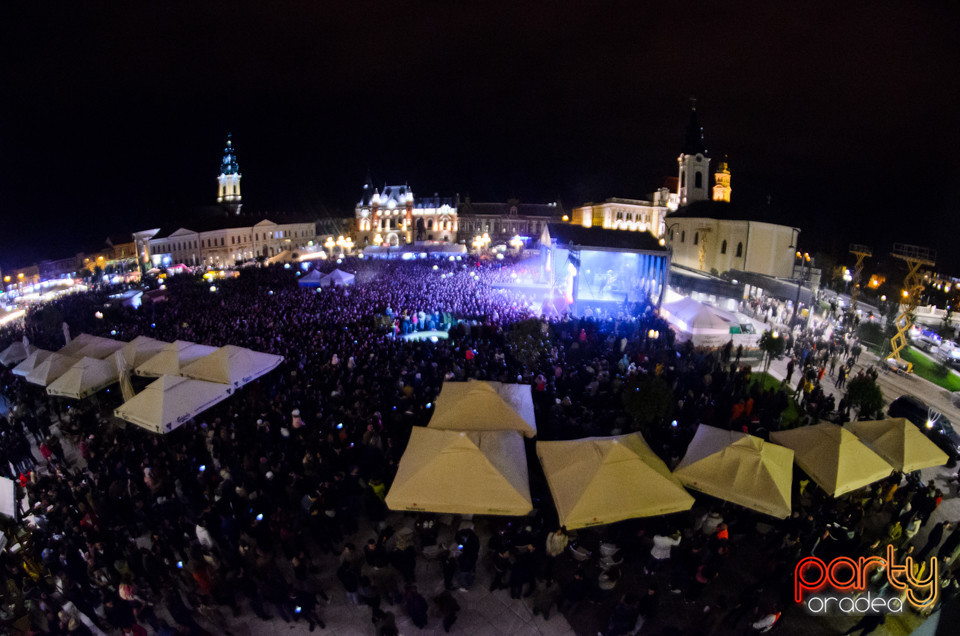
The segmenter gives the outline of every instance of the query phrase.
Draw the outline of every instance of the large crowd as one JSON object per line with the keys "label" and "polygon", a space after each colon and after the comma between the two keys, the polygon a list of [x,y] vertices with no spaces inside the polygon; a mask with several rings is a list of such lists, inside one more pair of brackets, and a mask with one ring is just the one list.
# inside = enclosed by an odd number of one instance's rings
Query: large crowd
{"label": "large crowd", "polygon": [[[337,585],[351,602],[370,607],[371,633],[396,634],[400,614],[420,628],[438,614],[444,628],[455,631],[459,596],[477,585],[477,568],[489,569],[492,589],[527,599],[536,614],[564,613],[581,632],[587,615],[605,635],[632,634],[643,620],[661,630],[700,631],[708,623],[739,633],[768,631],[791,604],[793,564],[803,555],[869,554],[890,542],[905,546],[939,504],[936,488],[901,474],[857,495],[833,500],[803,480],[795,480],[795,514],[782,523],[719,501],[700,501],[692,512],[570,533],[560,527],[542,473],[530,462],[535,511],[528,518],[461,522],[431,515],[398,515],[383,503],[412,427],[426,423],[443,382],[473,378],[532,384],[540,439],[568,439],[638,430],[670,467],[679,462],[699,423],[764,435],[780,427],[794,387],[755,383],[751,367],[728,349],[702,350],[675,343],[667,325],[649,305],[604,311],[609,318],[537,317],[535,304],[497,285],[510,279],[512,262],[465,260],[375,262],[347,259],[338,266],[357,272],[356,285],[317,289],[298,287],[296,270],[277,267],[250,269],[213,287],[193,277],[169,277],[167,300],[133,309],[109,304],[106,292],[71,295],[30,312],[24,324],[0,331],[0,347],[25,336],[35,345],[54,350],[64,345],[61,324],[82,332],[128,340],[140,335],[218,345],[232,344],[285,356],[281,367],[164,437],[110,419],[119,391],[79,403],[55,399],[4,370],[1,389],[7,415],[0,423],[0,472],[19,481],[29,502],[20,554],[3,556],[6,603],[29,612],[36,633],[186,633],[228,633],[233,616],[252,613],[262,620],[307,621],[311,630],[324,627],[324,603]],[[789,352],[797,358],[798,376],[820,382],[834,355],[846,366],[852,346],[798,334]],[[950,572],[960,549],[960,531],[941,528],[943,543],[923,549],[944,559],[944,599],[957,588]],[[444,592],[425,599],[416,566],[433,560]],[[667,396],[652,410],[629,396],[638,391]],[[419,330],[446,330],[450,337],[422,341],[405,337]],[[658,610],[673,603],[698,604],[709,611],[669,613]],[[837,411],[825,398],[804,394],[802,403],[822,410]],[[751,554],[748,571],[736,554]]]}

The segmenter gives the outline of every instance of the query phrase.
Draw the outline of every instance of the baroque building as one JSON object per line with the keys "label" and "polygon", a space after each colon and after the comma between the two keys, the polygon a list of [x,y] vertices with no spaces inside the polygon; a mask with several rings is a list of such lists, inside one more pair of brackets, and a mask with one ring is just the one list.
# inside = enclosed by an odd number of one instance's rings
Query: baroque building
{"label": "baroque building", "polygon": [[401,246],[410,243],[428,241],[452,243],[457,241],[459,196],[451,197],[441,197],[435,193],[432,197],[416,198],[410,186],[384,186],[382,191],[373,187],[369,179],[363,188],[363,194],[355,209],[356,244],[361,248],[370,245]]}

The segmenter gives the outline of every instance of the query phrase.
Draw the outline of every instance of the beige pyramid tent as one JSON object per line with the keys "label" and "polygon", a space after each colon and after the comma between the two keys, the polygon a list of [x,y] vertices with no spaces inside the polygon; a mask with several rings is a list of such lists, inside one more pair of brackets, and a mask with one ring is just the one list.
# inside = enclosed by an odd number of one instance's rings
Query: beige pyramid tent
{"label": "beige pyramid tent", "polygon": [[116,409],[114,413],[117,417],[157,433],[168,433],[205,410],[225,399],[231,394],[232,389],[226,385],[188,379],[177,376],[165,375],[150,384],[140,393]]}
{"label": "beige pyramid tent", "polygon": [[26,345],[20,341],[15,341],[0,353],[0,364],[7,366],[20,363],[25,360],[34,349],[31,345]]}
{"label": "beige pyramid tent", "polygon": [[436,401],[434,413],[428,424],[430,428],[473,431],[496,430],[517,430],[527,437],[535,437],[536,425],[530,385],[477,381],[463,382],[444,382]]}
{"label": "beige pyramid tent", "polygon": [[118,350],[124,347],[126,343],[124,342],[101,337],[95,337],[94,341],[92,341],[75,354],[75,357],[88,357],[100,359],[104,359],[108,357]]}
{"label": "beige pyramid tent", "polygon": [[42,349],[35,349],[21,362],[12,369],[12,373],[25,378],[37,365],[41,363],[55,352]]}
{"label": "beige pyramid tent", "polygon": [[142,365],[153,356],[161,352],[169,343],[146,336],[140,335],[124,345],[122,349],[124,359],[127,364],[136,367]]}
{"label": "beige pyramid tent", "polygon": [[674,471],[674,475],[686,486],[712,496],[779,518],[785,518],[791,514],[791,494],[794,454],[792,450],[766,442],[760,438],[740,432],[724,430],[701,424],[689,446],[683,459]]}
{"label": "beige pyramid tent", "polygon": [[184,377],[227,384],[236,389],[256,379],[277,367],[283,360],[282,356],[254,351],[244,348],[231,345],[227,345],[183,367],[181,373]]}
{"label": "beige pyramid tent", "polygon": [[596,437],[567,441],[537,442],[537,451],[559,514],[560,524],[570,528],[576,528],[613,523],[626,519],[669,514],[690,509],[695,499],[686,491],[664,463],[650,448],[639,433],[612,437]]}
{"label": "beige pyramid tent", "polygon": [[391,509],[456,514],[525,515],[532,509],[525,452],[521,435],[514,431],[462,432],[430,429],[414,426],[408,445],[400,461],[397,474],[386,498],[386,503]]}
{"label": "beige pyramid tent", "polygon": [[69,370],[79,359],[71,356],[66,356],[59,353],[53,353],[42,362],[34,367],[25,377],[26,381],[35,384],[46,387]]}
{"label": "beige pyramid tent", "polygon": [[78,361],[63,374],[47,386],[47,394],[55,396],[82,399],[105,388],[118,381],[118,373],[115,362],[86,357]]}
{"label": "beige pyramid tent", "polygon": [[186,341],[178,340],[165,346],[162,351],[151,357],[145,362],[135,368],[134,373],[139,376],[154,377],[159,377],[163,375],[179,375],[183,367],[200,358],[216,351],[216,347],[197,344]]}
{"label": "beige pyramid tent", "polygon": [[82,333],[73,338],[63,347],[56,352],[64,355],[76,357],[79,352],[85,347],[97,341],[97,337],[86,333]]}
{"label": "beige pyramid tent", "polygon": [[851,431],[872,450],[899,471],[908,472],[946,464],[950,458],[917,427],[904,418],[890,418],[885,420],[849,422],[844,427]]}
{"label": "beige pyramid tent", "polygon": [[851,432],[835,424],[824,422],[819,424],[771,433],[771,440],[794,450],[796,463],[805,472],[825,491],[835,497],[858,489],[889,476],[892,471],[892,466],[871,450]]}

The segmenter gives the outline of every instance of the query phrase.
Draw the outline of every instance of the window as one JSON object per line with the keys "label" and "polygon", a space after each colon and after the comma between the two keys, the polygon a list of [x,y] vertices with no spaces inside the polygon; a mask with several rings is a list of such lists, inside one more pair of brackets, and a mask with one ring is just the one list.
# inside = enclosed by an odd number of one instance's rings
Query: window
{"label": "window", "polygon": [[739,258],[743,256],[743,244],[744,243],[740,242],[737,247],[736,253],[736,257]]}
{"label": "window", "polygon": [[671,229],[670,232],[670,239],[671,241],[675,240],[675,230]]}
{"label": "window", "polygon": [[687,187],[686,186],[686,172],[685,170],[681,172],[681,188]]}
{"label": "window", "polygon": [[683,243],[685,242],[685,230],[682,230],[681,233],[681,237],[680,242]]}
{"label": "window", "polygon": [[428,220],[427,223],[427,228],[428,230],[432,230],[433,228],[433,220]]}
{"label": "window", "polygon": [[698,245],[699,243],[699,233],[697,232],[695,232],[693,243],[694,245]]}
{"label": "window", "polygon": [[723,239],[721,246],[721,254],[726,254],[727,250],[727,241]]}
{"label": "window", "polygon": [[702,188],[703,186],[703,173],[699,171],[695,173],[695,188]]}
{"label": "window", "polygon": [[223,246],[225,246],[225,237],[221,237],[220,241],[220,245]]}

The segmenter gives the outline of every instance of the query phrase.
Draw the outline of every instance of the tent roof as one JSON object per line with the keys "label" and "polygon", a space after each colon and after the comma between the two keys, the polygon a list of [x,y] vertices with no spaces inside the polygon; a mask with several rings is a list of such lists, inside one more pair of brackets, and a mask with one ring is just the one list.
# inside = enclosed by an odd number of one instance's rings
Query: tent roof
{"label": "tent roof", "polygon": [[343,271],[339,269],[335,269],[323,278],[319,283],[323,286],[352,284],[355,280],[355,275]]}
{"label": "tent roof", "polygon": [[835,497],[858,489],[889,476],[893,467],[871,450],[851,432],[835,424],[824,422],[819,424],[771,433],[771,439],[794,450],[796,463],[805,472],[825,491]]}
{"label": "tent roof", "polygon": [[13,374],[23,377],[27,376],[37,365],[41,363],[55,352],[42,349],[37,349],[32,352],[21,362],[12,369]]}
{"label": "tent roof", "polygon": [[83,348],[97,340],[97,337],[86,333],[81,333],[71,339],[71,341],[57,351],[59,353],[70,356],[76,356]]}
{"label": "tent roof", "polygon": [[90,357],[84,357],[78,361],[46,388],[49,395],[82,399],[118,381],[118,372],[115,364],[108,361]]}
{"label": "tent roof", "polygon": [[79,360],[75,357],[63,355],[59,353],[53,353],[42,362],[36,365],[25,377],[26,381],[35,384],[46,387],[66,372],[74,364]]}
{"label": "tent roof", "polygon": [[949,459],[947,455],[917,427],[904,418],[891,418],[883,420],[850,422],[844,427],[853,432],[860,440],[897,470],[903,472],[910,472],[924,468],[945,465]]}
{"label": "tent roof", "polygon": [[33,351],[33,347],[29,345],[25,345],[20,341],[15,341],[0,353],[0,364],[7,366],[20,363],[27,358],[29,354]]}
{"label": "tent roof", "polygon": [[684,331],[690,333],[712,333],[716,332],[729,334],[729,329],[731,320],[725,317],[721,311],[690,298],[684,298],[673,302],[663,305],[661,311],[665,318],[672,324]]}
{"label": "tent roof", "polygon": [[135,368],[134,374],[143,376],[156,377],[164,375],[179,375],[183,367],[200,358],[216,351],[216,347],[198,344],[186,341],[178,340],[164,346],[163,350],[151,357],[147,361]]}
{"label": "tent roof", "polygon": [[165,375],[150,384],[141,392],[113,411],[117,417],[157,433],[168,433],[200,413],[228,397],[232,391],[227,385],[206,382],[174,376]]}
{"label": "tent roof", "polygon": [[674,475],[686,486],[724,500],[779,518],[785,518],[791,514],[791,499],[793,451],[745,433],[725,430],[701,424],[689,446],[683,459],[674,471]]}
{"label": "tent roof", "polygon": [[259,352],[237,346],[227,345],[182,367],[181,375],[195,379],[227,384],[236,389],[256,379],[277,367],[284,360],[282,356]]}
{"label": "tent roof", "polygon": [[70,354],[76,357],[89,357],[101,359],[105,359],[123,347],[126,343],[119,341],[101,337],[94,337],[94,340],[85,346],[75,354]]}
{"label": "tent roof", "polygon": [[428,428],[473,431],[516,430],[528,437],[536,436],[536,424],[530,385],[480,381],[444,382],[436,402],[434,413],[428,424]]}
{"label": "tent roof", "polygon": [[321,282],[325,277],[325,275],[315,268],[298,280],[298,285],[307,287],[314,286],[319,286]]}
{"label": "tent roof", "polygon": [[639,433],[611,437],[593,437],[569,441],[537,442],[537,451],[559,514],[560,524],[573,528],[613,523],[625,519],[669,514],[690,509],[694,501],[664,463],[650,448]]}
{"label": "tent roof", "polygon": [[522,438],[516,431],[466,432],[437,430],[415,426],[386,500],[391,509],[457,514],[525,515],[532,509],[525,452]]}
{"label": "tent roof", "polygon": [[127,364],[133,367],[140,366],[152,357],[162,351],[169,343],[146,336],[141,335],[124,345],[122,349],[123,356]]}

